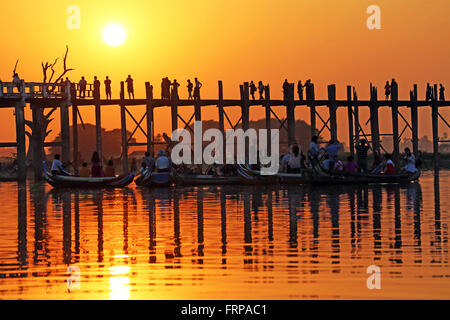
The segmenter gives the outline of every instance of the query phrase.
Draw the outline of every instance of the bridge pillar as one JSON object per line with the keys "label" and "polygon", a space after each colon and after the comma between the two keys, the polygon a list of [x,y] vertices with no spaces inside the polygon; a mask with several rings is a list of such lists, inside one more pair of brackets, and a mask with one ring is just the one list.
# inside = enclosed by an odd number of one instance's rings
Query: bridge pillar
{"label": "bridge pillar", "polygon": [[417,105],[418,95],[417,84],[414,84],[414,88],[411,95],[411,117],[412,135],[412,139],[413,153],[416,157],[417,155],[418,151],[418,103]]}
{"label": "bridge pillar", "polygon": [[374,151],[379,151],[380,147],[379,123],[378,111],[377,98],[377,89],[371,85],[370,90],[370,118],[371,128],[372,146]]}
{"label": "bridge pillar", "polygon": [[348,104],[347,108],[348,116],[348,127],[349,147],[350,153],[353,157],[355,153],[354,145],[354,141],[353,120],[353,116],[352,95],[352,88],[351,86],[347,86],[347,100]]}
{"label": "bridge pillar", "polygon": [[271,115],[270,94],[270,89],[269,85],[268,85],[264,87],[265,102],[265,117],[267,133],[267,145],[268,147],[267,154],[271,154]]}
{"label": "bridge pillar", "polygon": [[433,149],[434,167],[435,175],[439,174],[440,165],[439,148],[439,129],[438,116],[439,118],[438,101],[437,90],[438,90],[437,86],[435,83],[433,90],[433,95],[431,104],[432,112],[432,121],[433,143]]}
{"label": "bridge pillar", "polygon": [[26,162],[26,158],[25,135],[25,120],[24,113],[25,103],[20,102],[15,104],[15,109],[16,131],[17,154],[18,174],[18,179],[23,182],[26,178],[27,173]]}
{"label": "bridge pillar", "polygon": [[126,116],[124,92],[124,83],[123,81],[119,84],[121,85],[120,94],[120,105],[121,125],[121,129],[122,151],[122,168],[123,174],[127,174],[129,172],[128,163],[128,141],[126,123]]}
{"label": "bridge pillar", "polygon": [[337,141],[337,118],[336,113],[337,115],[336,94],[336,86],[333,84],[328,86],[329,111],[330,121],[330,131],[331,139],[335,141]]}
{"label": "bridge pillar", "polygon": [[145,83],[146,92],[146,96],[147,102],[146,107],[147,117],[146,115],[147,125],[147,152],[149,152],[153,157],[154,155],[154,122],[153,101],[153,86],[150,85],[150,81]]}
{"label": "bridge pillar", "polygon": [[393,138],[393,160],[394,162],[398,167],[399,163],[399,136],[398,115],[398,87],[395,82],[394,84],[391,88],[392,106],[391,110],[392,112],[392,118]]}
{"label": "bridge pillar", "polygon": [[223,139],[223,160],[225,164],[226,156],[226,139],[224,125],[224,117],[223,96],[223,85],[222,81],[218,81],[218,93],[219,97],[218,102],[217,108],[218,107],[219,127],[220,132],[222,133]]}
{"label": "bridge pillar", "polygon": [[295,110],[294,97],[295,87],[293,83],[289,85],[289,98],[287,107],[286,112],[287,119],[288,139],[289,144],[292,144],[296,142],[295,133]]}
{"label": "bridge pillar", "polygon": [[31,104],[32,112],[32,120],[33,124],[31,141],[32,147],[32,160],[34,171],[34,177],[35,181],[40,181],[43,177],[43,169],[42,165],[44,158],[44,148],[42,126],[42,112],[39,105],[35,104]]}

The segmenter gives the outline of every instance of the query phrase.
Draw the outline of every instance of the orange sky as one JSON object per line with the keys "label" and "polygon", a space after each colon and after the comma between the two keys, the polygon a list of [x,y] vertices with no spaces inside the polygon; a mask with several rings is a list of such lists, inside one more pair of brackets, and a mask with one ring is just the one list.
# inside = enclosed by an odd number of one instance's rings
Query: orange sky
{"label": "orange sky", "polygon": [[[450,53],[448,16],[450,5],[448,0],[421,1],[417,0],[313,0],[212,0],[182,0],[160,1],[139,0],[119,1],[103,0],[37,1],[25,0],[13,2],[3,2],[0,17],[3,45],[0,54],[0,79],[9,81],[16,58],[20,59],[18,71],[26,81],[40,81],[42,77],[40,63],[63,55],[66,43],[70,47],[69,66],[75,68],[69,77],[77,81],[84,74],[89,81],[95,74],[102,79],[108,74],[113,81],[113,97],[118,95],[119,82],[131,73],[135,81],[137,97],[144,97],[144,81],[150,81],[155,87],[155,93],[159,98],[160,78],[167,76],[182,83],[197,76],[203,82],[202,97],[217,98],[217,80],[223,80],[225,97],[238,98],[238,84],[251,80],[271,83],[271,97],[281,97],[281,84],[285,77],[292,81],[314,79],[317,98],[325,98],[327,84],[336,83],[338,98],[345,98],[346,84],[357,86],[360,99],[367,98],[370,81],[381,87],[385,80],[395,77],[399,83],[401,97],[407,98],[413,83],[419,83],[420,99],[426,82],[450,83],[450,67],[448,60]],[[128,37],[122,46],[115,48],[107,46],[101,38],[102,29],[109,23],[118,23],[125,27]],[[368,30],[366,26],[366,8],[372,4],[380,5],[382,30]],[[67,6],[77,4],[81,9],[81,30],[69,30],[66,26]],[[119,108],[107,107],[102,114],[104,127],[109,129],[120,126]],[[170,130],[169,110],[157,111],[156,131]],[[430,135],[430,121],[426,111],[422,111],[419,135]],[[347,130],[346,111],[342,111],[338,137],[345,140]],[[14,126],[1,130],[0,141],[15,140]],[[389,112],[382,111],[381,131],[387,132],[391,129]],[[86,107],[82,112],[85,122],[94,122],[93,111]],[[216,118],[216,109],[208,108],[203,113],[204,120]],[[256,109],[251,110],[251,117],[255,119],[263,117],[265,111]],[[12,119],[12,110],[1,110],[0,115],[5,119]],[[306,112],[299,109],[297,113],[298,118],[310,119]],[[367,119],[367,113],[361,112],[362,121]],[[180,96],[185,96],[183,85]],[[55,126],[55,135],[59,130],[59,126]]]}

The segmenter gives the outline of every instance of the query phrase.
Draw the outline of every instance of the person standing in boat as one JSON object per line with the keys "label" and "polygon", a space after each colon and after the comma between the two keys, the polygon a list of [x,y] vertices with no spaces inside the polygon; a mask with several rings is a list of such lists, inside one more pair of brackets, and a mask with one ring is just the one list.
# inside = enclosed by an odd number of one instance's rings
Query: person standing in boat
{"label": "person standing in boat", "polygon": [[105,175],[98,152],[94,152],[91,159],[92,164],[91,171],[91,176],[94,177],[104,177]]}
{"label": "person standing in boat", "polygon": [[412,154],[409,148],[405,148],[405,155],[403,159],[406,162],[406,166],[402,170],[408,173],[414,173],[418,171],[415,164],[416,162],[416,160],[414,154]]}
{"label": "person standing in boat", "polygon": [[159,172],[169,172],[170,170],[171,162],[169,158],[167,156],[164,150],[160,150],[158,154],[158,157],[155,163],[156,171]]}
{"label": "person standing in boat", "polygon": [[357,154],[358,158],[358,165],[362,172],[366,173],[368,172],[367,163],[367,153],[370,148],[365,139],[361,139],[359,144],[355,147],[356,149]]}
{"label": "person standing in boat", "polygon": [[64,169],[63,166],[62,162],[60,160],[60,155],[55,153],[51,168],[51,173],[54,175],[60,175],[67,176],[71,176],[71,174]]}

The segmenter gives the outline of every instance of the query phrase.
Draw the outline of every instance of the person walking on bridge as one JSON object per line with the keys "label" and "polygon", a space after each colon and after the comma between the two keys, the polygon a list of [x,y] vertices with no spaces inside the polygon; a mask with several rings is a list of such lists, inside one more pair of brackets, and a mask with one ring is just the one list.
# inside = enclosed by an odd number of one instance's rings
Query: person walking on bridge
{"label": "person walking on bridge", "polygon": [[263,100],[263,95],[265,88],[262,81],[259,81],[258,86],[258,87],[259,92],[260,100]]}
{"label": "person walking on bridge", "polygon": [[178,88],[180,85],[177,81],[175,78],[171,85],[172,86],[171,95],[171,99],[174,100],[179,100],[178,89]]}
{"label": "person walking on bridge", "polygon": [[188,92],[188,100],[192,100],[193,98],[192,94],[193,88],[193,83],[189,80],[187,80],[188,84],[187,86]]}
{"label": "person walking on bridge", "polygon": [[301,80],[298,81],[297,90],[298,96],[300,101],[303,101],[303,89],[304,87]]}
{"label": "person walking on bridge", "polygon": [[93,95],[94,99],[99,100],[100,98],[100,82],[97,78],[97,76],[94,76],[93,91]]}
{"label": "person walking on bridge", "polygon": [[200,90],[202,86],[202,83],[197,80],[199,79],[195,78],[195,82],[194,95],[194,99],[196,100],[200,100]]}
{"label": "person walking on bridge", "polygon": [[79,93],[79,97],[83,99],[84,99],[86,95],[86,91],[87,81],[86,81],[84,76],[82,76],[81,79],[78,84]]}
{"label": "person walking on bridge", "polygon": [[106,80],[104,82],[105,86],[106,96],[107,100],[111,100],[111,81],[108,76],[106,76]]}
{"label": "person walking on bridge", "polygon": [[249,86],[250,90],[251,97],[252,95],[252,100],[255,100],[255,94],[257,90],[256,86],[252,80]]}
{"label": "person walking on bridge", "polygon": [[445,101],[445,87],[441,84],[440,83],[439,94],[439,100],[441,101]]}
{"label": "person walking on bridge", "polygon": [[386,101],[387,99],[388,101],[391,94],[391,84],[390,86],[389,81],[386,81],[385,88],[384,86],[385,92]]}
{"label": "person walking on bridge", "polygon": [[128,78],[126,79],[128,95],[129,95],[129,99],[134,99],[134,91],[133,78],[132,80],[131,75],[128,75]]}

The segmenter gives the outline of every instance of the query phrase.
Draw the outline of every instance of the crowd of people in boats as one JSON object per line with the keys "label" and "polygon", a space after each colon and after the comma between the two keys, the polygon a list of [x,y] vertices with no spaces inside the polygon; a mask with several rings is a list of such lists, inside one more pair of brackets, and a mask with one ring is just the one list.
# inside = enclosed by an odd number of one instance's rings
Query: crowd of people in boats
{"label": "crowd of people in boats", "polygon": [[[382,157],[378,150],[373,151],[372,164],[368,164],[368,154],[371,148],[365,139],[361,139],[355,148],[355,156],[349,154],[343,162],[343,145],[337,141],[331,140],[322,147],[318,136],[313,136],[306,155],[298,144],[290,144],[288,153],[281,155],[279,173],[301,174],[304,169],[320,170],[326,173],[333,174],[396,174],[400,173],[415,174],[422,166],[423,160],[421,151],[415,156],[409,148],[405,148],[402,158],[404,165],[397,168],[392,155],[387,153]],[[228,164],[221,165],[217,164],[210,165],[205,171],[200,164],[190,168],[187,164],[173,165],[170,157],[164,150],[160,150],[156,158],[152,157],[150,153],[146,152],[142,160],[140,169],[137,168],[137,159],[133,158],[131,164],[131,172],[137,173],[152,172],[170,172],[174,171],[181,174],[203,174],[215,176],[237,176],[238,165]],[[90,168],[88,162],[83,162],[79,172],[79,177],[115,177],[116,173],[113,159],[108,160],[104,169],[98,153],[94,152],[91,158]],[[59,175],[71,175],[63,166],[59,154],[55,154],[51,169],[52,174]],[[255,171],[261,168],[260,164],[253,164],[248,166]]]}

